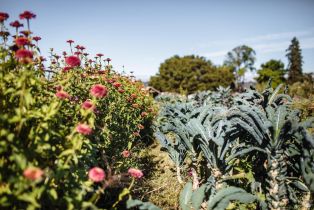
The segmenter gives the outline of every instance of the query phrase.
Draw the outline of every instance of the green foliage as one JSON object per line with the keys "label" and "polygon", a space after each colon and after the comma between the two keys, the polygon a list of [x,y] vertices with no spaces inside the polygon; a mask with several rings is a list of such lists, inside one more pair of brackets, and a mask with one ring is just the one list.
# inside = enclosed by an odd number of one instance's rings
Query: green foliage
{"label": "green foliage", "polygon": [[287,53],[286,55],[288,59],[288,82],[291,84],[299,81],[302,80],[303,75],[302,72],[302,66],[303,62],[302,59],[303,59],[301,50],[298,39],[295,36],[291,41],[291,43],[287,50],[286,49]]}
{"label": "green foliage", "polygon": [[139,200],[135,200],[129,199],[127,202],[127,206],[128,210],[130,208],[137,207],[141,210],[162,210],[153,204],[149,202],[143,202]]}
{"label": "green foliage", "polygon": [[232,51],[228,52],[227,57],[224,63],[226,66],[230,66],[235,74],[236,80],[239,83],[244,81],[244,76],[245,74],[248,70],[253,71],[254,69],[255,55],[255,51],[250,47],[245,45],[241,45],[233,49]]}
{"label": "green foliage", "polygon": [[257,200],[257,197],[253,196],[253,195],[246,192],[243,189],[235,187],[229,187],[222,189],[213,196],[208,202],[208,209],[216,210],[225,209],[226,209],[230,202],[236,200],[236,201],[240,201],[242,203],[251,203],[256,200]]}
{"label": "green foliage", "polygon": [[285,80],[284,76],[286,72],[286,71],[284,68],[284,63],[283,63],[279,60],[271,60],[261,65],[261,69],[257,70],[258,76],[259,77],[255,78],[258,83],[267,83],[271,78],[272,82],[272,86],[273,88],[278,86],[280,84],[285,82]]}
{"label": "green foliage", "polygon": [[[33,52],[34,57],[22,62],[14,57],[15,53],[6,46],[1,46],[0,53],[0,209],[87,209],[110,208],[117,197],[111,198],[110,190],[116,190],[115,197],[131,180],[127,172],[130,167],[139,167],[136,155],[131,155],[128,159],[121,154],[125,150],[136,153],[139,147],[141,136],[148,134],[142,129],[149,126],[154,115],[153,99],[149,96],[142,83],[135,81],[131,78],[115,73],[110,66],[106,66],[106,71],[99,72],[94,66],[76,67],[64,72],[61,67],[64,62],[63,58],[49,67],[55,74],[49,81],[44,75],[42,67],[38,61],[36,48],[27,47]],[[104,170],[106,178],[94,182],[88,175],[90,168],[98,167]],[[100,85],[107,90],[107,94],[99,98],[90,91],[95,84]],[[91,103],[96,107],[91,109],[82,107],[85,100]],[[79,124],[85,124],[90,130],[85,132],[78,129]],[[87,59],[80,56],[81,60]],[[116,202],[115,209],[119,206]],[[63,96],[57,95],[62,92]]]}
{"label": "green foliage", "polygon": [[[274,90],[270,87],[261,94],[254,90],[248,90],[233,97],[231,95],[227,96],[228,90],[220,90],[218,94],[203,93],[198,95],[205,97],[187,97],[191,99],[174,103],[167,103],[161,108],[155,134],[174,162],[183,170],[191,170],[192,188],[189,183],[182,193],[183,197],[190,198],[189,190],[195,190],[199,187],[199,183],[207,183],[206,198],[211,208],[222,209],[229,205],[234,206],[240,202],[249,204],[253,201],[262,208],[279,209],[289,206],[296,206],[309,205],[302,203],[300,198],[306,196],[309,191],[313,191],[314,170],[312,165],[314,146],[313,136],[308,132],[308,128],[313,127],[313,121],[301,122],[300,113],[292,107],[292,100],[288,95],[280,94],[281,85]],[[214,99],[213,95],[219,96],[213,104],[209,102]],[[184,203],[181,195],[181,206],[186,206],[186,199]],[[239,190],[239,194],[233,193],[233,189]]]}
{"label": "green foliage", "polygon": [[[199,91],[216,89],[219,86],[226,86],[230,85],[234,81],[234,77],[230,68],[224,66],[220,67],[215,66],[209,61],[202,57],[192,55],[190,56],[183,56],[185,57],[174,56],[168,59],[160,65],[159,72],[156,76],[150,78],[149,85],[161,91],[165,92],[173,92],[190,94]],[[224,75],[223,77],[220,75]]]}

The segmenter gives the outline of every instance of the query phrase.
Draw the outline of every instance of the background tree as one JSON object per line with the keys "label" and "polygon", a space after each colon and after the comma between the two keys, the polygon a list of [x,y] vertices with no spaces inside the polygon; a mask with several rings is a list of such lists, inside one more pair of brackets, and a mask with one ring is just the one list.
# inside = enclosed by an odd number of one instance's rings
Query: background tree
{"label": "background tree", "polygon": [[257,70],[258,76],[259,77],[255,78],[258,83],[261,84],[267,83],[270,80],[268,79],[272,79],[272,86],[275,87],[279,85],[280,84],[285,82],[285,80],[284,76],[286,72],[286,70],[284,67],[284,63],[279,60],[276,60],[272,59],[267,62],[263,64],[261,64],[261,69]]}
{"label": "background tree", "polygon": [[227,67],[218,67],[213,65],[211,61],[207,60],[203,57],[191,55],[181,57],[176,55],[166,60],[160,65],[159,72],[149,80],[149,85],[161,91],[185,93],[189,94],[198,91],[206,90],[210,90],[214,89],[219,86],[228,86],[234,81],[234,77],[231,68]]}
{"label": "background tree", "polygon": [[291,43],[288,49],[286,50],[287,52],[286,57],[287,55],[288,61],[288,81],[290,84],[294,83],[298,81],[301,81],[303,76],[302,71],[302,62],[303,64],[302,58],[301,51],[298,39],[295,36],[291,41]]}
{"label": "background tree", "polygon": [[226,60],[224,62],[225,65],[232,67],[235,75],[236,81],[239,85],[240,82],[244,82],[244,76],[246,71],[248,70],[252,71],[255,70],[254,66],[253,66],[256,59],[255,56],[255,51],[250,47],[245,45],[241,45],[233,49],[232,51],[228,52]]}

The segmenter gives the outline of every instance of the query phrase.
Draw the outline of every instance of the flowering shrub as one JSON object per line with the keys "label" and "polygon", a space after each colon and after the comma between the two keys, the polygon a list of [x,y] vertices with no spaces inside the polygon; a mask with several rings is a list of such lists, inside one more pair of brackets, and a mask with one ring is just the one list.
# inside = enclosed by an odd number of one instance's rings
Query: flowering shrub
{"label": "flowering shrub", "polygon": [[77,45],[74,53],[72,48],[74,41],[69,39],[71,53],[64,52],[62,57],[51,52],[51,61],[50,70],[46,72],[43,63],[44,59],[36,48],[41,37],[31,37],[30,26],[30,20],[36,17],[32,12],[26,11],[20,15],[20,19],[26,19],[28,30],[23,32],[23,37],[18,35],[22,24],[16,22],[11,24],[16,30],[16,36],[12,43],[13,47],[9,47],[9,34],[4,25],[10,15],[0,12],[1,35],[4,43],[0,46],[0,208],[33,209],[37,208],[48,209],[87,209],[108,206],[118,207],[120,199],[116,202],[106,200],[107,189],[116,187],[123,188],[133,179],[142,177],[142,171],[137,169],[131,173],[127,170],[138,166],[135,156],[120,155],[125,151],[136,152],[138,144],[144,134],[143,130],[150,122],[154,115],[154,109],[152,101],[142,84],[129,77],[120,75],[113,71],[109,58],[102,61],[99,55],[95,61],[88,59],[88,54],[84,52],[85,47]]}

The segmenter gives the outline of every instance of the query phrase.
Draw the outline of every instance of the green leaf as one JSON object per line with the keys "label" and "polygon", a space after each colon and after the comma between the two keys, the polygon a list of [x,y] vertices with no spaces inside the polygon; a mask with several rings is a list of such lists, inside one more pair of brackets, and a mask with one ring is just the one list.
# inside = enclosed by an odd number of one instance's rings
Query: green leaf
{"label": "green leaf", "polygon": [[301,191],[308,192],[309,192],[309,190],[307,186],[302,182],[298,180],[294,180],[292,183],[292,185],[301,190]]}
{"label": "green leaf", "polygon": [[140,210],[161,210],[160,208],[149,202],[143,202],[139,200],[135,200],[129,199],[126,204],[128,209],[135,207],[139,207]]}
{"label": "green leaf", "polygon": [[58,156],[60,157],[67,156],[71,154],[74,154],[76,152],[72,149],[68,149],[64,151]]}
{"label": "green leaf", "polygon": [[190,182],[188,182],[185,186],[180,195],[180,205],[182,209],[183,210],[190,210],[190,202],[192,195],[192,183]]}
{"label": "green leaf", "polygon": [[132,146],[132,142],[130,140],[128,143],[128,148],[127,146],[128,150],[131,150]]}
{"label": "green leaf", "polygon": [[240,188],[236,187],[228,187],[218,191],[213,197],[212,196],[208,202],[208,209],[211,210],[219,210],[224,209],[228,206],[231,201],[239,201],[243,203],[250,203],[258,199],[257,198],[257,197],[251,194]]}
{"label": "green leaf", "polygon": [[40,208],[40,203],[39,205],[34,196],[27,194],[23,194],[19,196],[18,195],[18,199],[29,203],[33,205],[34,207],[39,208]]}
{"label": "green leaf", "polygon": [[58,198],[58,197],[57,193],[55,189],[51,189],[50,188],[49,193],[54,200],[57,200]]}
{"label": "green leaf", "polygon": [[192,201],[192,205],[195,210],[198,210],[200,207],[204,199],[205,195],[205,191],[207,186],[205,184],[203,185],[195,191],[193,192],[191,200]]}

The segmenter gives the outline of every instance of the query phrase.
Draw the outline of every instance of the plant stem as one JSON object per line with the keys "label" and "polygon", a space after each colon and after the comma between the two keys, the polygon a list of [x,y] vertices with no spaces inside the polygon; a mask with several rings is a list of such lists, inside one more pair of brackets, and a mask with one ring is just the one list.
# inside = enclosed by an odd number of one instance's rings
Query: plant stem
{"label": "plant stem", "polygon": [[180,171],[180,167],[177,165],[176,167],[177,179],[180,184],[183,184],[183,180],[182,180]]}

